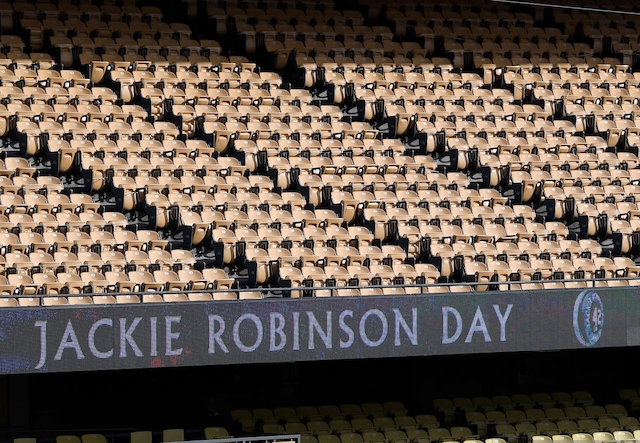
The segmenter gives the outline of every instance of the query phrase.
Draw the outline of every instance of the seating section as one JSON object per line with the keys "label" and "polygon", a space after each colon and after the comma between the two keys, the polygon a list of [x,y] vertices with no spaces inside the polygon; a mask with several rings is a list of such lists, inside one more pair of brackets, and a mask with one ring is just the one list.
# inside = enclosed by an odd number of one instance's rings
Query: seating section
{"label": "seating section", "polygon": [[[237,436],[252,436],[299,435],[303,443],[395,443],[433,443],[437,442],[496,443],[528,442],[539,443],[583,443],[636,441],[640,436],[640,424],[636,416],[629,414],[628,410],[639,397],[635,389],[621,389],[618,394],[620,403],[598,404],[589,391],[557,392],[539,392],[524,394],[445,398],[435,398],[428,413],[414,414],[400,401],[286,406],[271,408],[233,409],[229,411],[229,427],[208,427],[203,430],[167,429],[160,432],[136,431],[126,434],[126,439],[132,443],[175,442],[192,440],[233,438],[227,429],[233,429]],[[104,435],[87,433],[79,436],[68,434],[56,436],[57,443],[108,443]],[[36,438],[17,438],[13,443],[34,443]],[[109,438],[121,442],[122,436],[116,432]]]}
{"label": "seating section", "polygon": [[416,442],[425,443],[439,441],[501,443],[523,441],[544,442],[559,441],[620,441],[635,440],[640,434],[637,418],[629,416],[624,405],[611,403],[603,406],[595,403],[589,392],[577,391],[571,393],[563,392],[524,394],[520,395],[445,399],[433,399],[433,414],[411,415],[401,402],[329,405],[231,410],[231,418],[246,433],[256,433],[261,429],[264,434],[301,434],[305,442]]}
{"label": "seating section", "polygon": [[639,162],[640,133],[635,122],[639,98],[638,15],[624,14],[633,4],[616,0],[616,14],[568,9],[540,9],[474,0],[425,5],[404,1],[313,2],[203,1],[183,0],[182,24],[156,6],[137,6],[130,1],[103,5],[4,3],[1,16],[0,61],[0,134],[4,145],[0,166],[1,306],[254,299],[269,296],[335,296],[640,285]]}

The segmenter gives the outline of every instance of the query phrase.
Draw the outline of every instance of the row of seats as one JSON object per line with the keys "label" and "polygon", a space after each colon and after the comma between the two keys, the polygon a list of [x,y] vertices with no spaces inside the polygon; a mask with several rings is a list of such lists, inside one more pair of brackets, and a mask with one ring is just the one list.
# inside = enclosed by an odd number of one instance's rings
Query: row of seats
{"label": "row of seats", "polygon": [[[360,434],[343,434],[338,437],[334,435],[321,435],[317,437],[309,435],[303,435],[300,440],[305,443],[319,443],[346,442],[350,443],[391,442],[402,442],[413,441],[423,443],[428,443],[432,440],[422,436],[414,437],[409,437],[409,433],[398,431],[398,433],[389,433],[390,440],[386,438],[386,434],[376,433],[366,434],[369,440],[365,440]],[[596,431],[592,433],[576,433],[571,435],[561,434],[552,436],[542,435],[531,435],[531,441],[538,443],[596,443],[615,441],[635,441],[634,435],[628,431],[616,431],[612,433],[604,431],[600,432]],[[483,440],[475,438],[466,438],[462,437],[458,440],[451,438],[446,438],[441,441],[465,443],[506,443],[510,441],[516,441],[516,439],[508,436],[487,438]],[[415,437],[415,441],[410,439]]]}
{"label": "row of seats", "polygon": [[[136,294],[118,295],[68,296],[52,296],[44,297],[14,296],[0,298],[0,308],[27,307],[41,307],[75,305],[106,305],[140,303],[162,303],[185,302],[199,302],[249,300],[258,300],[264,298],[262,292],[252,291],[236,292],[225,290],[217,292],[177,293],[159,294],[151,292],[146,293],[141,296]],[[1,295],[7,295],[10,289]]]}
{"label": "row of seats", "polygon": [[591,394],[587,391],[575,391],[571,392],[559,391],[554,392],[540,392],[529,394],[497,395],[490,397],[468,397],[442,398],[434,399],[433,403],[436,410],[443,411],[451,411],[459,409],[469,412],[480,410],[486,411],[500,409],[504,410],[521,409],[529,409],[537,406],[541,408],[554,407],[557,405],[568,406],[590,406],[594,404],[594,400]]}
{"label": "row of seats", "polygon": [[584,433],[598,433],[603,432],[611,434],[619,433],[627,437],[632,432],[637,432],[637,419],[633,419],[629,420],[625,419],[619,420],[612,418],[605,418],[600,420],[586,419],[577,420],[564,419],[560,419],[555,422],[545,421],[538,422],[534,424],[525,422],[514,425],[504,424],[499,424],[495,426],[495,432],[502,436],[515,439],[521,436],[526,436],[530,438],[536,435],[544,435],[548,436]]}
{"label": "row of seats", "polygon": [[297,407],[286,406],[271,408],[235,409],[231,411],[231,418],[235,421],[261,421],[267,423],[273,423],[281,421],[290,422],[305,422],[311,420],[322,420],[330,418],[343,419],[347,417],[358,418],[377,417],[396,416],[405,416],[408,410],[402,402],[394,401],[386,401],[381,403],[370,402],[361,404],[347,403],[338,405],[332,404],[328,404],[316,406],[310,405],[297,406]]}
{"label": "row of seats", "polygon": [[635,441],[640,435],[635,431],[632,432],[623,430],[610,432],[604,431],[580,432],[571,434],[537,435],[532,436],[532,441],[538,443],[558,443],[562,442],[567,443],[573,443],[577,442],[584,443],[589,443],[619,441]]}
{"label": "row of seats", "polygon": [[289,422],[284,425],[276,424],[263,424],[263,430],[264,434],[300,434],[307,442],[312,435],[319,443],[344,442],[354,443],[384,441],[394,442],[405,441],[417,442],[446,441],[450,440],[457,441],[479,438],[468,427],[462,426],[447,428],[439,428],[432,417],[419,416],[420,423],[415,422],[412,417],[399,417],[394,420],[388,417],[374,418],[373,421],[366,419],[354,419],[350,421],[338,419],[331,420],[329,424],[325,422],[313,422],[301,423]]}
{"label": "row of seats", "polygon": [[[381,419],[396,416],[404,418],[407,414],[407,409],[401,402],[393,401],[388,401],[383,403],[345,404],[338,405],[328,404],[316,406],[306,405],[295,407],[286,406],[273,408],[235,409],[230,411],[231,419],[240,425],[243,430],[254,432],[257,425],[273,425],[277,424],[284,425],[290,424],[295,427],[310,422],[314,422],[328,424],[330,420],[341,420],[340,424],[343,425],[346,419],[356,420],[374,430],[371,420],[375,418]],[[439,423],[435,417],[428,414],[417,418],[421,425],[437,426]],[[407,418],[404,422],[411,420]],[[325,427],[319,423],[318,426]]]}
{"label": "row of seats", "polygon": [[[468,428],[461,427],[453,429],[453,436],[448,430],[443,429],[438,433],[436,429],[432,429],[428,432],[422,429],[411,429],[406,431],[400,430],[387,430],[382,432],[372,431],[351,432],[347,430],[341,431],[339,435],[327,433],[319,433],[315,435],[307,433],[302,433],[301,441],[305,443],[360,443],[391,442],[395,443],[406,442],[412,442],[427,443],[433,441],[473,441],[478,436],[474,436]],[[274,434],[286,429],[280,425],[265,425],[262,430],[266,434]],[[293,426],[288,426],[293,429]]]}
{"label": "row of seats", "polygon": [[[617,404],[609,404],[605,406],[597,405],[590,405],[585,408],[578,406],[570,406],[562,408],[556,407],[549,407],[544,409],[538,408],[531,408],[526,410],[516,409],[504,411],[497,410],[484,412],[474,411],[465,413],[466,420],[470,423],[496,423],[505,422],[509,423],[528,422],[558,421],[566,419],[573,420],[598,420],[602,419],[607,420],[611,418],[618,420],[625,418],[629,418],[623,405]],[[615,426],[615,422],[606,422],[607,426]],[[594,425],[590,424],[584,423],[586,425]]]}

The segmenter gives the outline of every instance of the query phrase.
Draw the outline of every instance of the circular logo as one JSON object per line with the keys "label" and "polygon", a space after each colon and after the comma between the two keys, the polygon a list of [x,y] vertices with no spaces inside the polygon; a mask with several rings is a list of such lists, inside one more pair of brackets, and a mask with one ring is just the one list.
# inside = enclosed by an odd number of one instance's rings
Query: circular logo
{"label": "circular logo", "polygon": [[574,304],[573,321],[574,331],[577,339],[582,345],[587,347],[592,346],[597,343],[601,335],[604,322],[604,311],[602,302],[597,293],[591,290],[585,290],[579,294]]}

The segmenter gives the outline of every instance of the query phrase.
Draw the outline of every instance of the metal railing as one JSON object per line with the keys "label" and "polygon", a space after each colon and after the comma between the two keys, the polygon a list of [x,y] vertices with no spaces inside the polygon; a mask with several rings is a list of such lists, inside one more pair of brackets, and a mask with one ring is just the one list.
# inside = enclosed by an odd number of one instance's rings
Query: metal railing
{"label": "metal railing", "polygon": [[[496,291],[532,291],[562,289],[582,289],[619,286],[640,286],[640,277],[617,277],[613,278],[555,279],[511,281],[468,281],[448,283],[360,285],[330,286],[312,286],[248,288],[212,289],[196,289],[150,291],[94,292],[59,294],[18,294],[6,295],[1,298],[22,298],[75,297],[128,296],[138,296],[141,303],[144,295],[210,294],[214,301],[234,300],[231,296],[226,299],[223,295],[233,293],[239,300],[248,301],[259,298],[251,297],[244,298],[242,294],[254,293],[259,292],[262,296],[260,300],[270,299],[345,296],[357,297],[362,296],[401,296],[405,294],[414,295],[426,294],[433,295],[446,295],[452,293],[463,295],[467,294],[490,293]],[[564,287],[552,288],[545,288],[544,283],[562,283]],[[191,300],[188,302],[206,301],[208,300]],[[75,307],[83,303],[73,303]]]}

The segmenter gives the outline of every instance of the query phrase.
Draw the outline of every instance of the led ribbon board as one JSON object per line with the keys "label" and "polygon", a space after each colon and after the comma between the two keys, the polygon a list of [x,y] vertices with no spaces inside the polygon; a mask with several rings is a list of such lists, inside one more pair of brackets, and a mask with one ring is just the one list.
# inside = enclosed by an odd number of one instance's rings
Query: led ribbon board
{"label": "led ribbon board", "polygon": [[463,295],[416,295],[372,297],[347,297],[263,300],[242,302],[232,301],[41,308],[9,308],[0,310],[0,373],[63,372],[69,371],[281,362],[507,352],[627,346],[640,344],[640,299],[637,287],[578,290],[527,292],[492,292]]}

